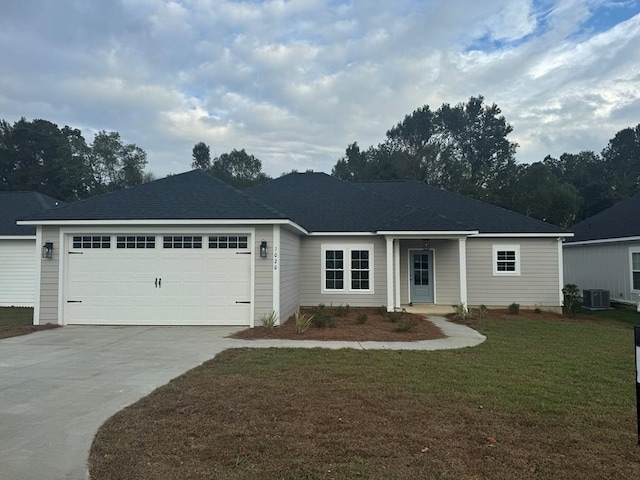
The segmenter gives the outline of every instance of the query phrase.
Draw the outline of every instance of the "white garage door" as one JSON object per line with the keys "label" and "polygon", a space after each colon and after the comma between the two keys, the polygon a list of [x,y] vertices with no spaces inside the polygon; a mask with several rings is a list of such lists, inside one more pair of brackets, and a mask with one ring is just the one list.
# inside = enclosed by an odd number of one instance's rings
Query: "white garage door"
{"label": "white garage door", "polygon": [[66,290],[65,319],[67,324],[162,325],[249,325],[251,310],[251,256],[249,235],[240,234],[226,235],[148,235],[86,235],[69,237],[68,264]]}
{"label": "white garage door", "polygon": [[34,240],[0,240],[0,306],[28,306],[32,307],[34,303],[36,283],[35,277],[36,253]]}

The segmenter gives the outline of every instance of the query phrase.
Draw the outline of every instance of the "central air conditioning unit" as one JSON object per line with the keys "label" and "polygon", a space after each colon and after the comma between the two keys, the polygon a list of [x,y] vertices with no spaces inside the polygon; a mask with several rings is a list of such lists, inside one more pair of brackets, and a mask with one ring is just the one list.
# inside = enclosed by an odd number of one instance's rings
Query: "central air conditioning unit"
{"label": "central air conditioning unit", "polygon": [[583,292],[583,307],[589,309],[610,309],[610,293],[608,290],[594,289],[584,289]]}

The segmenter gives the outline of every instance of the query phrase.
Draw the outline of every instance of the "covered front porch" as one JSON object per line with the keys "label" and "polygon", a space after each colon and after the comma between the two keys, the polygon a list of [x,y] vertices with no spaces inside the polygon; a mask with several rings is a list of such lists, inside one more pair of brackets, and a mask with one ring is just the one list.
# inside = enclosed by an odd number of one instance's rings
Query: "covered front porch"
{"label": "covered front porch", "polygon": [[386,262],[387,310],[392,311],[405,307],[419,308],[426,311],[421,313],[448,313],[452,311],[451,305],[467,305],[467,272],[466,245],[467,237],[478,232],[417,232],[410,233],[390,232],[385,234],[386,244]]}

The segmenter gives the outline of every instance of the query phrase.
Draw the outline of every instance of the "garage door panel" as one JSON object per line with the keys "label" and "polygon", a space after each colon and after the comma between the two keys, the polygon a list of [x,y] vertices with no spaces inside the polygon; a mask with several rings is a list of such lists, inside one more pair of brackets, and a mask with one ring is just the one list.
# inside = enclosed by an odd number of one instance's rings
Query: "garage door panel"
{"label": "garage door panel", "polygon": [[68,256],[67,299],[82,302],[66,304],[66,323],[107,324],[172,325],[248,325],[252,308],[250,304],[236,304],[236,302],[248,302],[251,298],[251,255],[239,254],[233,249],[209,249],[205,243],[202,249],[148,249],[116,249],[113,240],[111,249],[84,249],[81,254]]}

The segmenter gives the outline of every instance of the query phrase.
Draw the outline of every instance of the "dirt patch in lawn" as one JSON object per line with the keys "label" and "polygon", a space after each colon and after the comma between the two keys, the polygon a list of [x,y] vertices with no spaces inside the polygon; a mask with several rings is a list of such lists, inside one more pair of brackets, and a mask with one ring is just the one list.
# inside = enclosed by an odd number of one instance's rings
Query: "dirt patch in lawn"
{"label": "dirt patch in lawn", "polygon": [[29,334],[40,331],[47,330],[59,327],[59,325],[49,324],[43,325],[30,325],[8,326],[4,326],[0,327],[0,339]]}
{"label": "dirt patch in lawn", "polygon": [[[312,340],[337,341],[397,341],[402,342],[441,339],[446,337],[441,330],[422,315],[403,313],[396,313],[390,316],[376,308],[351,308],[337,316],[335,311],[328,308],[326,310],[333,320],[335,326],[320,328],[312,325],[302,333],[297,332],[296,323],[293,316],[286,321],[284,325],[270,329],[260,326],[235,333],[232,338],[255,340],[266,339]],[[308,315],[317,315],[313,308],[302,308],[300,313]],[[409,331],[397,331],[410,326]],[[362,314],[366,315],[366,321],[362,322]]]}

